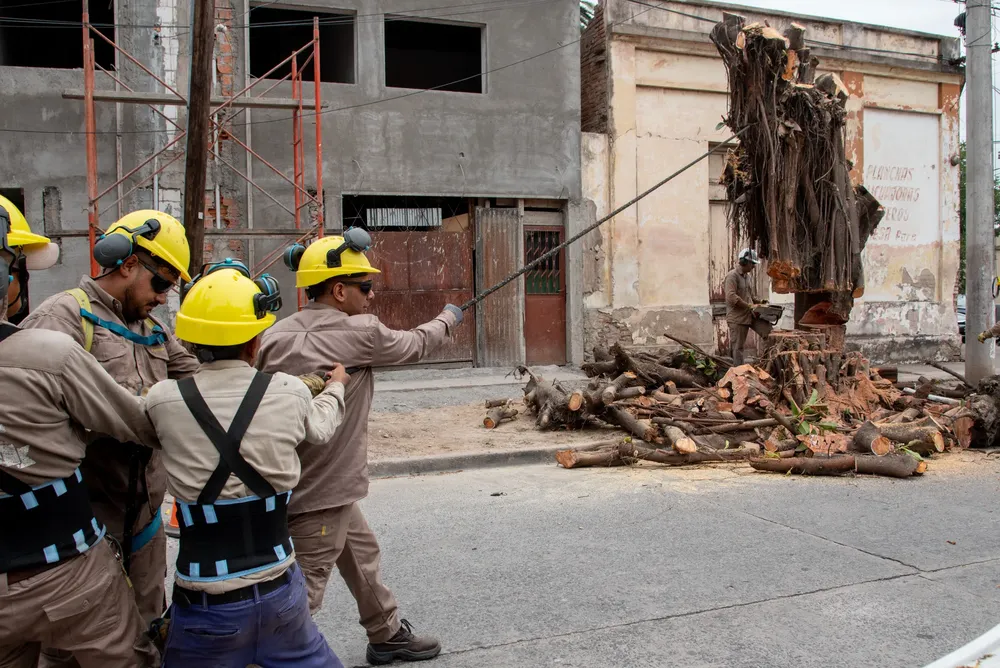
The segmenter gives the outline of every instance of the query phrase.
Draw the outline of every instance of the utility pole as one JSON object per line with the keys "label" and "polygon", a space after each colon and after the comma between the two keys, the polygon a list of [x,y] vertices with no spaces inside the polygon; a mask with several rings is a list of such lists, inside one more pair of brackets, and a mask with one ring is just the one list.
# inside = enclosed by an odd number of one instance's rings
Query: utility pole
{"label": "utility pole", "polygon": [[968,0],[966,6],[967,103],[966,108],[967,150],[966,237],[966,354],[965,377],[975,386],[981,379],[994,374],[994,343],[979,344],[975,336],[994,325],[994,307],[992,289],[995,272],[994,247],[994,199],[992,85],[992,33],[990,0]]}
{"label": "utility pole", "polygon": [[187,141],[185,170],[184,219],[185,230],[191,253],[189,269],[192,276],[198,272],[203,262],[205,225],[204,217],[208,146],[212,85],[211,69],[214,46],[213,18],[214,14],[214,0],[193,0],[192,47],[187,115]]}

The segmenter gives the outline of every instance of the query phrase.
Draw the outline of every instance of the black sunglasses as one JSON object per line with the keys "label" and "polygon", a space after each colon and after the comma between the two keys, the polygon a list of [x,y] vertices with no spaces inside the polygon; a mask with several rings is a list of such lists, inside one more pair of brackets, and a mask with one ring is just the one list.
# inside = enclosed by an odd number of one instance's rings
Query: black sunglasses
{"label": "black sunglasses", "polygon": [[362,294],[367,295],[372,291],[373,287],[373,280],[367,280],[358,282],[354,281],[338,281],[345,285],[353,285],[358,287]]}
{"label": "black sunglasses", "polygon": [[159,268],[152,266],[148,264],[140,258],[137,258],[140,264],[152,274],[151,283],[151,288],[158,294],[164,294],[176,285],[176,281],[165,278],[159,273]]}

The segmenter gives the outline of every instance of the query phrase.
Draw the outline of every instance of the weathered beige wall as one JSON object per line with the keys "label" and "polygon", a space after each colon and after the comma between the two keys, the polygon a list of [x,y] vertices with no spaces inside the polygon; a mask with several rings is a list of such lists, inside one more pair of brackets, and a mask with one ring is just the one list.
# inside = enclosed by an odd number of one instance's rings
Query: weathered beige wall
{"label": "weathered beige wall", "polygon": [[[847,144],[855,181],[864,181],[866,115],[881,123],[877,114],[902,113],[933,119],[934,132],[922,123],[919,141],[938,148],[933,165],[936,191],[923,202],[934,209],[916,216],[934,229],[922,231],[916,244],[900,221],[893,221],[901,242],[875,243],[869,261],[868,297],[859,301],[849,331],[877,359],[903,356],[926,357],[928,344],[948,353],[957,340],[952,299],[958,266],[957,169],[950,164],[958,144],[957,97],[960,76],[926,68],[926,60],[911,69],[851,59],[857,51],[832,50],[822,56],[821,70],[839,73],[854,96],[848,106]],[[702,37],[711,27],[687,17],[656,11],[645,12],[624,0],[611,0],[605,19],[611,25],[608,64],[611,83],[608,135],[586,135],[583,144],[583,193],[596,204],[599,216],[622,204],[729,136],[728,129],[715,129],[727,111],[726,72],[712,45]],[[588,251],[587,316],[586,348],[619,340],[638,346],[667,345],[664,331],[714,348],[717,338],[712,302],[719,322],[718,297],[712,291],[738,250],[711,220],[720,215],[719,194],[707,159],[607,224]],[[937,56],[941,51],[939,40],[920,35],[884,32],[851,24],[742,12],[751,20],[767,19],[780,30],[793,19],[806,25],[813,40]],[[689,13],[721,19],[721,9],[684,3]],[[791,295],[771,295],[774,302],[791,304]]]}

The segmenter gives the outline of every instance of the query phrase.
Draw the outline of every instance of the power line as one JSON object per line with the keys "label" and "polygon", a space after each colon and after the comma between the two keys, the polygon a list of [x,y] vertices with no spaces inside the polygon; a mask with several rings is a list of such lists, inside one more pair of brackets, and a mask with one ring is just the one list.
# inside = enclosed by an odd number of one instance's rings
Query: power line
{"label": "power line", "polygon": [[[496,0],[487,0],[479,2],[447,5],[421,8],[394,12],[351,15],[339,15],[326,12],[315,12],[312,16],[320,16],[320,26],[361,24],[385,21],[404,21],[410,18],[434,19],[505,10],[517,7],[550,2],[554,0],[529,0],[507,3],[501,3]],[[0,25],[7,23],[8,27],[80,29],[84,25],[82,21],[74,21],[63,19],[47,19],[0,16]],[[227,29],[247,29],[289,27],[312,27],[314,18],[309,18],[227,24]],[[167,24],[106,23],[90,21],[90,25],[96,28],[121,28],[167,30],[188,30],[190,25]],[[454,12],[435,16],[422,16],[417,13],[444,9],[464,9],[469,11]],[[306,14],[310,10],[289,9],[284,11]],[[250,9],[259,9],[263,6],[255,6]],[[65,0],[53,0],[54,4]]]}
{"label": "power line", "polygon": [[[539,53],[514,62],[426,89],[422,89],[403,94],[362,103],[315,112],[303,113],[300,117],[304,119],[319,115],[366,107],[411,97],[429,92],[441,90],[477,78],[505,70],[550,54],[578,43],[583,39],[581,37]],[[67,135],[87,135],[85,131],[32,130],[12,128],[0,128],[0,132],[32,134]],[[169,130],[136,130],[134,131],[98,131],[97,135],[138,135],[159,134],[170,132]],[[291,115],[280,118],[251,121],[242,125],[261,125],[278,122],[285,122],[291,120]],[[647,9],[619,22],[610,24],[611,26],[626,22],[651,10]]]}

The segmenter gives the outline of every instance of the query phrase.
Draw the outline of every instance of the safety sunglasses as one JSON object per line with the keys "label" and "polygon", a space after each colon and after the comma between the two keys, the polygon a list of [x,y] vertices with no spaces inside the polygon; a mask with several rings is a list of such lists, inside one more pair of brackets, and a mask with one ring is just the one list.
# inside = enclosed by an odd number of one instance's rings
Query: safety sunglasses
{"label": "safety sunglasses", "polygon": [[353,285],[358,287],[362,294],[367,295],[372,291],[373,287],[373,280],[367,280],[363,281],[338,281],[345,285]]}
{"label": "safety sunglasses", "polygon": [[176,285],[176,281],[165,278],[160,274],[158,268],[147,263],[139,257],[138,262],[152,274],[151,283],[152,289],[158,294],[164,294]]}

